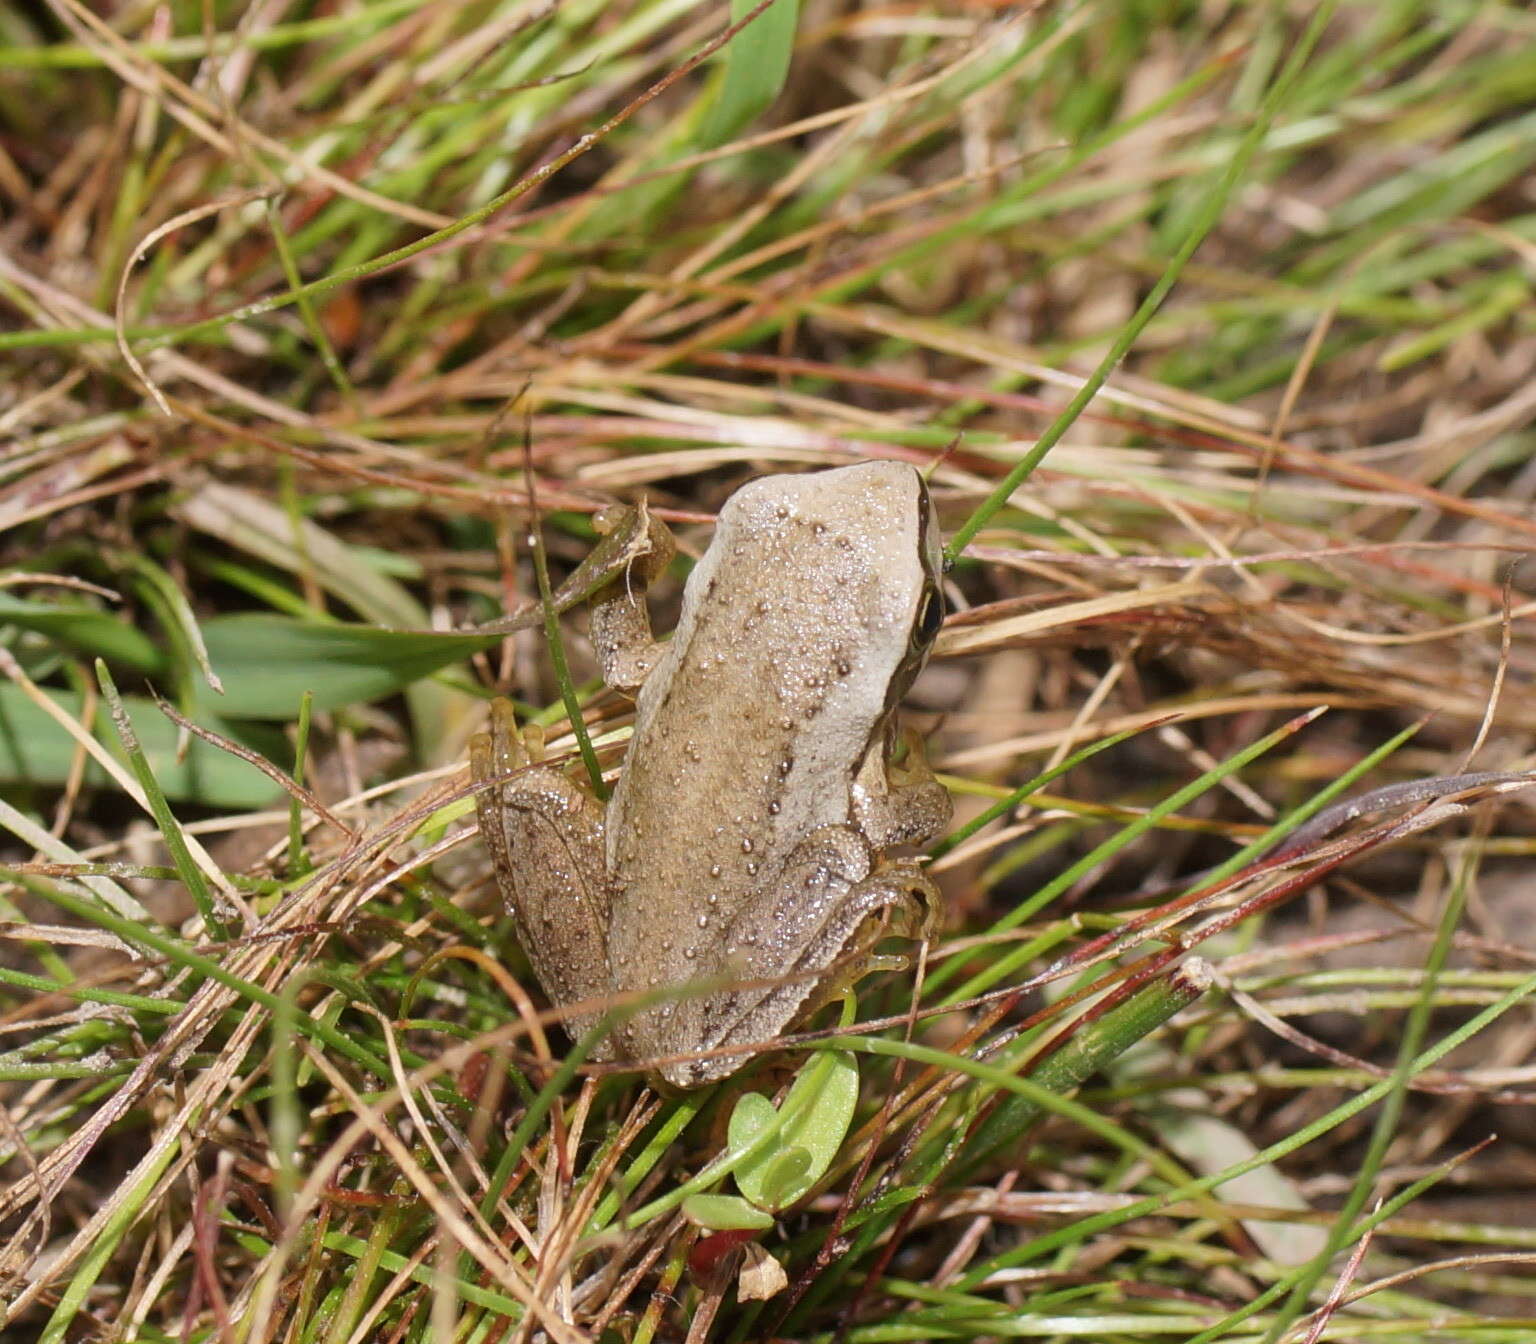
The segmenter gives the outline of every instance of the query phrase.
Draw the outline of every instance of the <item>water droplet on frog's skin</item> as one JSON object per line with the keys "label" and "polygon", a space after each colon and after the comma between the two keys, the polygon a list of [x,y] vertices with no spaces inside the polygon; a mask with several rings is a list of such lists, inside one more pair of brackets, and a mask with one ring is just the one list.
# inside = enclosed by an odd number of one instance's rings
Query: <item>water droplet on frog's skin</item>
{"label": "water droplet on frog's skin", "polygon": [[697,948],[690,946],[683,951],[684,958],[691,961],[697,958]]}
{"label": "water droplet on frog's skin", "polygon": [[[714,878],[719,878],[722,874],[722,865],[717,863],[712,865],[709,870],[710,876]],[[711,899],[715,899],[712,895]]]}
{"label": "water droplet on frog's skin", "polygon": [[718,904],[720,898],[718,892],[710,892],[706,899],[708,904],[713,905]]}
{"label": "water droplet on frog's skin", "polygon": [[750,876],[755,876],[759,869],[759,864],[755,861],[749,861],[745,866],[746,873]]}
{"label": "water droplet on frog's skin", "polygon": [[708,914],[700,914],[697,918],[697,924],[700,929],[707,929],[709,925],[709,918]]}
{"label": "water droplet on frog's skin", "polygon": [[824,534],[827,530],[826,524],[818,521],[813,524],[813,531],[815,535],[820,536]]}
{"label": "water droplet on frog's skin", "polygon": [[754,849],[754,843],[751,837],[743,837],[740,843],[741,851],[748,854],[752,853]]}
{"label": "water droplet on frog's skin", "polygon": [[769,801],[767,808],[769,815],[778,815],[782,809],[782,803],[776,798]]}

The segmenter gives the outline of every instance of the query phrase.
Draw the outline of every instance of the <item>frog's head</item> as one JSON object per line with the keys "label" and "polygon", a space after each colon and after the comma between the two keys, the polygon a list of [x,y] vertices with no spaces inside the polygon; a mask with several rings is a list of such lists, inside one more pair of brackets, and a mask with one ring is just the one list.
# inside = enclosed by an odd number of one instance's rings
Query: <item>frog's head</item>
{"label": "frog's head", "polygon": [[907,693],[928,658],[945,616],[941,579],[944,567],[943,540],[937,516],[926,481],[916,469],[906,468],[911,474],[911,484],[915,494],[915,532],[906,533],[915,541],[915,556],[919,577],[913,589],[907,648],[890,679],[885,706],[888,716]]}

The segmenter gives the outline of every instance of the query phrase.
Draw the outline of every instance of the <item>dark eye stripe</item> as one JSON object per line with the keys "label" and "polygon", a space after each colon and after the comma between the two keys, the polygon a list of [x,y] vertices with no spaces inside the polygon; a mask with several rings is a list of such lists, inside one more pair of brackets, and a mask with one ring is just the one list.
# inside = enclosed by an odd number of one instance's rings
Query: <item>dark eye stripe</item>
{"label": "dark eye stripe", "polygon": [[924,592],[913,629],[913,644],[918,647],[926,647],[935,639],[943,623],[945,614],[942,595],[937,586],[930,585]]}

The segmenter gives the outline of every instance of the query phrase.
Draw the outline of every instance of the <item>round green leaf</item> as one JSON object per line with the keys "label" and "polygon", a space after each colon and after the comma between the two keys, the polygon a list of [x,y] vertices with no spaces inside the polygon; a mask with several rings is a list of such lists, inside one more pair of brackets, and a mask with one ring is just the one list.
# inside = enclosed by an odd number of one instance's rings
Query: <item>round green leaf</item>
{"label": "round green leaf", "polygon": [[774,1218],[739,1197],[716,1194],[695,1194],[684,1200],[682,1207],[685,1216],[697,1225],[712,1231],[749,1230],[765,1230],[773,1226]]}
{"label": "round green leaf", "polygon": [[738,1152],[747,1147],[767,1128],[775,1122],[777,1113],[770,1100],[764,1095],[757,1093],[747,1093],[738,1098],[728,1124],[728,1149],[733,1152]]}
{"label": "round green leaf", "polygon": [[781,1138],[784,1144],[802,1147],[810,1153],[817,1180],[835,1158],[845,1137],[857,1104],[859,1079],[855,1055],[845,1051],[823,1051],[816,1055],[793,1084],[784,1102],[784,1109],[788,1117]]}
{"label": "round green leaf", "polygon": [[778,1112],[762,1094],[750,1093],[739,1098],[728,1127],[730,1148],[739,1151],[776,1124],[779,1131],[754,1155],[735,1169],[734,1179],[745,1198],[762,1208],[777,1211],[803,1197],[823,1176],[838,1153],[853,1116],[858,1096],[857,1064],[851,1052],[829,1051],[817,1054],[803,1067]]}

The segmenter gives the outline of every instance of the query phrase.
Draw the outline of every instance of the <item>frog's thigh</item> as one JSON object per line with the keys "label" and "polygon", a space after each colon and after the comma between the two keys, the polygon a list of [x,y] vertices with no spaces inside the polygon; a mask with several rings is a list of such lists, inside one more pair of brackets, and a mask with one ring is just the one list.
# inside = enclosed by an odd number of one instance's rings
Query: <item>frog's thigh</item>
{"label": "frog's thigh", "polygon": [[[536,730],[518,734],[507,702],[494,703],[489,732],[475,736],[470,745],[472,773],[477,781],[502,779],[476,796],[479,825],[503,900],[514,921],[521,944],[542,986],[557,1005],[608,993],[607,934],[610,901],[603,847],[603,804],[554,768],[534,763],[542,754],[542,740]],[[570,1020],[571,1032],[579,1035],[594,1019]]]}
{"label": "frog's thigh", "polygon": [[854,821],[876,851],[905,844],[922,844],[936,836],[948,824],[954,807],[946,789],[937,781],[924,755],[920,740],[911,733],[906,735],[907,757],[899,768],[889,761],[889,748],[882,742],[869,752],[856,775],[851,793]]}

